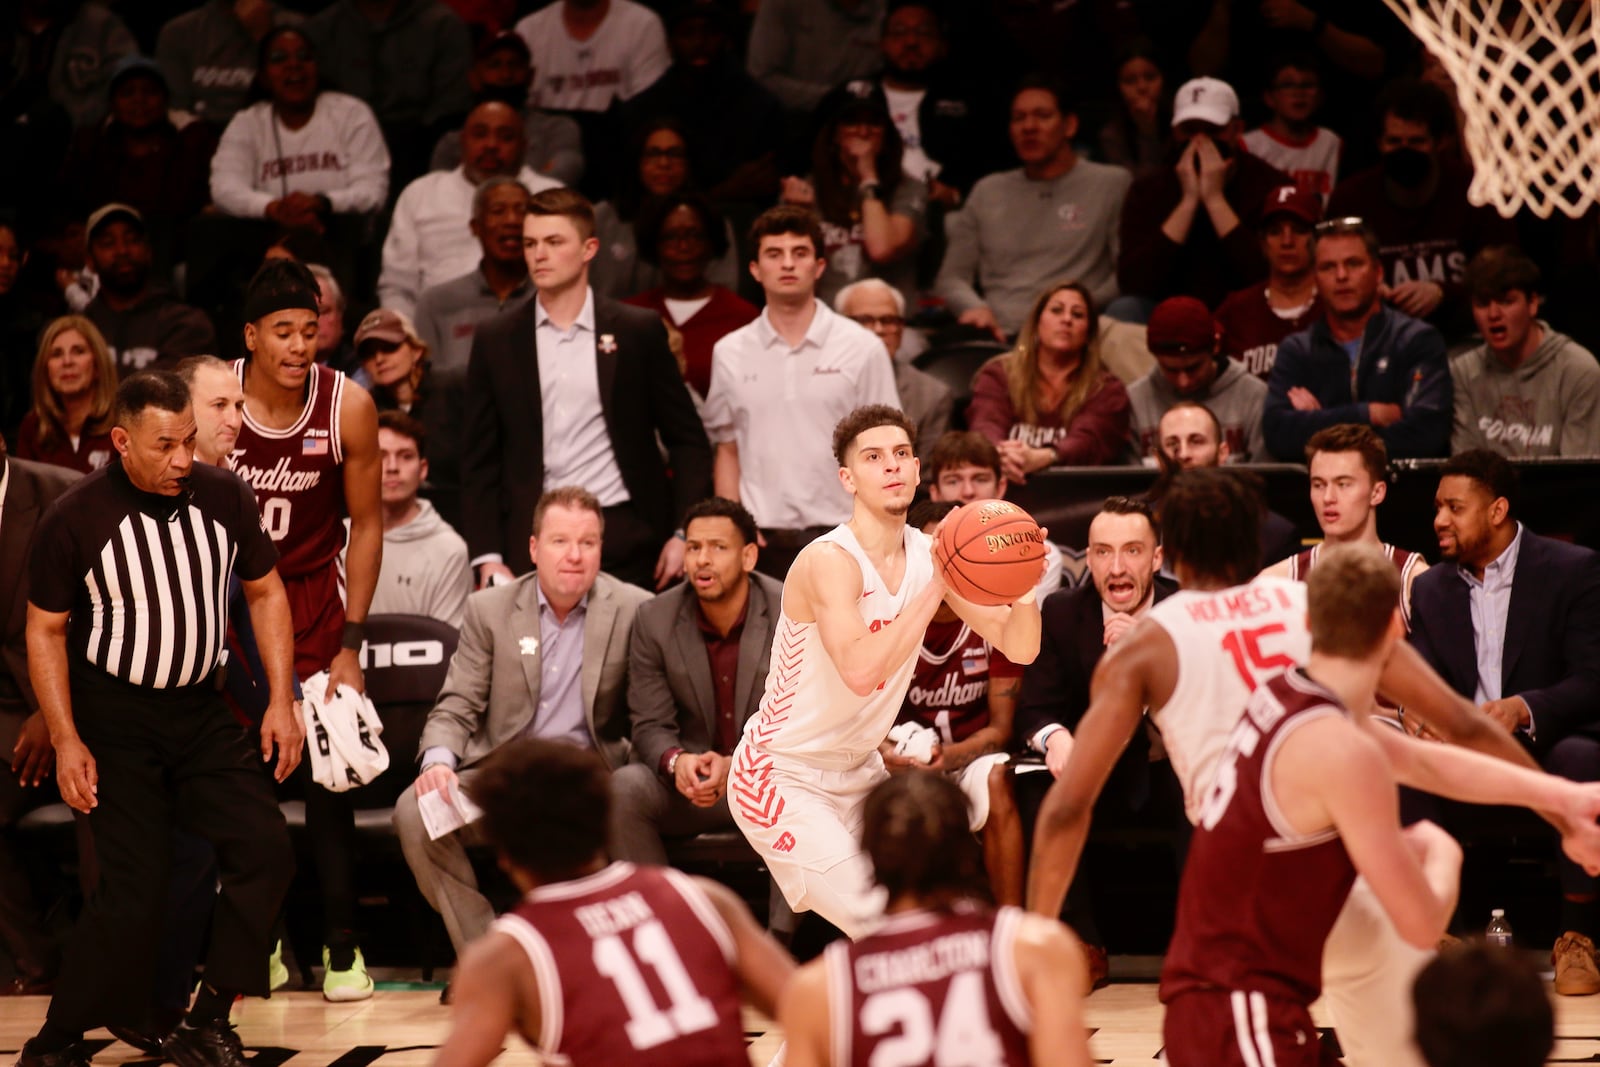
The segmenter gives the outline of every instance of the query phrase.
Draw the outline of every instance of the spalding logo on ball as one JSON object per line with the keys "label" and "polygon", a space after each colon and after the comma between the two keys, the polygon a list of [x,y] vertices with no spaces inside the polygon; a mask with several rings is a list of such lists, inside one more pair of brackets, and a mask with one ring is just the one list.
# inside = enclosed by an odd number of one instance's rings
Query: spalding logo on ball
{"label": "spalding logo on ball", "polygon": [[1043,532],[1028,512],[1004,500],[976,500],[954,511],[940,527],[934,555],[946,583],[956,595],[981,606],[1009,605],[1034,588],[1042,576],[1042,563],[1048,553]]}

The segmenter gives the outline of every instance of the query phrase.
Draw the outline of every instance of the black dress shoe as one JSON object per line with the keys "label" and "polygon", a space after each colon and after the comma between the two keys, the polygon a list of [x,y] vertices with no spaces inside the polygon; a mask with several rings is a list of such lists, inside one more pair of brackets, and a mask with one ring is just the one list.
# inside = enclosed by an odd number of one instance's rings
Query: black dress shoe
{"label": "black dress shoe", "polygon": [[53,1052],[32,1052],[25,1042],[14,1067],[89,1067],[89,1057],[85,1053],[81,1045],[75,1043],[64,1049]]}
{"label": "black dress shoe", "polygon": [[27,975],[16,977],[0,986],[0,996],[14,996],[49,995],[53,992],[54,978],[46,975]]}
{"label": "black dress shoe", "polygon": [[163,1045],[167,1032],[158,1032],[143,1026],[138,1027],[117,1025],[108,1025],[107,1029],[118,1040],[152,1057],[160,1057],[163,1053]]}
{"label": "black dress shoe", "polygon": [[233,1027],[224,1020],[195,1027],[186,1022],[179,1025],[161,1042],[160,1054],[180,1067],[246,1067],[242,1045]]}

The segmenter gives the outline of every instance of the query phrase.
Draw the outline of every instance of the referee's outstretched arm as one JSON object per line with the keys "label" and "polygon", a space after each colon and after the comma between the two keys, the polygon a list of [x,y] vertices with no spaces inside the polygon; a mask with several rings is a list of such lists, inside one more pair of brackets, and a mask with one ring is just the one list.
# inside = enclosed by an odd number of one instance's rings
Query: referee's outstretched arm
{"label": "referee's outstretched arm", "polygon": [[69,691],[69,666],[67,636],[70,612],[48,612],[30,602],[27,609],[26,636],[29,675],[56,754],[56,774],[63,801],[77,811],[88,813],[96,804],[98,777],[95,760],[79,736],[73,719]]}
{"label": "referee's outstretched arm", "polygon": [[277,745],[276,781],[284,781],[300,762],[304,738],[303,726],[294,706],[293,631],[291,612],[285,589],[274,567],[258,580],[241,580],[269,688],[269,704],[262,721],[260,735],[263,760],[270,761]]}

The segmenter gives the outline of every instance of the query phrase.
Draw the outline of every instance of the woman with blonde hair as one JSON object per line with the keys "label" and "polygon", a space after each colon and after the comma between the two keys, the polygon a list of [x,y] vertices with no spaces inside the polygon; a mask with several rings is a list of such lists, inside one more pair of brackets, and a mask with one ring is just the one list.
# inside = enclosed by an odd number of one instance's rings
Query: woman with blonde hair
{"label": "woman with blonde hair", "polygon": [[61,466],[87,473],[107,464],[115,453],[110,437],[113,403],[118,381],[116,367],[102,334],[90,320],[77,314],[54,319],[42,332],[32,373],[32,407],[19,426],[17,457]]}
{"label": "woman with blonde hair", "polygon": [[363,368],[371,382],[370,391],[378,410],[398,409],[421,420],[428,392],[430,346],[421,339],[409,317],[396,310],[381,308],[371,312],[363,319],[354,336],[354,344]]}
{"label": "woman with blonde hair", "polygon": [[1064,281],[1045,289],[1034,302],[1014,349],[985,362],[973,378],[973,398],[967,413],[969,426],[995,443],[1001,454],[1002,475],[1011,482],[1023,482],[1027,474],[1055,465],[1097,466],[1119,462],[1126,455],[1129,424],[1129,401],[1122,382],[1103,368],[1097,350],[1098,314],[1088,288],[1077,281]]}

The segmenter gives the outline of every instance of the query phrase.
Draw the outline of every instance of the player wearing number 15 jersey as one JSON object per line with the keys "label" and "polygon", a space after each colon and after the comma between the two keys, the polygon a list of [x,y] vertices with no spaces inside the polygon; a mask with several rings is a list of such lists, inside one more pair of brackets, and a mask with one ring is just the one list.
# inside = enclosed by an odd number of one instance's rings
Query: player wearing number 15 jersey
{"label": "player wearing number 15 jersey", "polygon": [[1079,1008],[1086,989],[1084,956],[1070,932],[1058,923],[1005,906],[995,911],[978,902],[986,892],[982,855],[969,829],[966,794],[946,776],[912,770],[881,783],[866,798],[861,845],[889,899],[886,918],[873,933],[854,942],[836,941],[797,974],[784,993],[778,1017],[787,1039],[787,1067],[871,1067],[888,1062],[903,1067],[1024,1067],[1029,1064],[1086,1067],[1091,1061]]}
{"label": "player wearing number 15 jersey", "polygon": [[756,924],[741,902],[725,887],[665,868],[606,862],[605,846],[610,807],[608,772],[596,754],[570,745],[528,739],[512,742],[490,755],[466,790],[483,811],[482,826],[523,896],[521,903],[467,948],[453,980],[453,1028],[437,1059],[437,1067],[484,1067],[497,1056],[508,1033],[516,1029],[547,1062],[582,1067],[748,1067],[740,1004],[741,990],[755,1007],[770,1014],[794,963]]}

